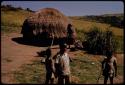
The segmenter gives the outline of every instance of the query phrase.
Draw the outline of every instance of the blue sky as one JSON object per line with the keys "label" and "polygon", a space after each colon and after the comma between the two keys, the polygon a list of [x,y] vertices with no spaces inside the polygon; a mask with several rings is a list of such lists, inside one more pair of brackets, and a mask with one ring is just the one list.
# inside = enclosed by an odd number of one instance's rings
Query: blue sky
{"label": "blue sky", "polygon": [[7,4],[11,5],[15,7],[30,8],[31,10],[36,11],[40,9],[48,7],[55,8],[62,12],[63,13],[68,16],[76,16],[91,15],[98,15],[105,14],[120,13],[124,13],[124,6],[123,2],[119,1],[4,1],[0,4],[4,5],[2,4],[6,5]]}

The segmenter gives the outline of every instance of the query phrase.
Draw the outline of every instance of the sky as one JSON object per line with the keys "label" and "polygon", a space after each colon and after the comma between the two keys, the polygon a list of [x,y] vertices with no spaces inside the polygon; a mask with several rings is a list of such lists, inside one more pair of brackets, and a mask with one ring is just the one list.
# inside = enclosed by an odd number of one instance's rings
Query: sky
{"label": "sky", "polygon": [[124,13],[124,6],[123,2],[119,1],[4,1],[0,4],[5,5],[11,5],[15,7],[21,7],[25,9],[25,8],[29,8],[34,11],[38,11],[40,9],[48,7],[50,8],[54,8],[60,11],[67,16],[77,16],[92,15],[96,15],[109,14],[120,13]]}

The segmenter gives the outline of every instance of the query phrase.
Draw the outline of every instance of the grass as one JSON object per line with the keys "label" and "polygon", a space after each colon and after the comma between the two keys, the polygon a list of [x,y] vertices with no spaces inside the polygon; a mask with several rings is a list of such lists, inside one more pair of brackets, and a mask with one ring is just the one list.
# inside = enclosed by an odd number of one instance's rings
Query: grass
{"label": "grass", "polygon": [[25,17],[28,17],[31,13],[26,11],[21,10],[17,11],[13,12],[15,11],[1,11],[1,27],[2,27],[1,31],[4,32],[15,32],[15,30],[18,31],[22,31],[18,28],[21,28],[25,19],[27,18]]}
{"label": "grass", "polygon": [[[96,83],[96,80],[98,76],[98,74],[100,70],[99,65],[101,64],[98,62],[94,61],[91,59],[89,58],[91,57],[85,56],[78,56],[80,57],[76,57],[78,58],[72,62],[74,63],[71,63],[71,69],[72,75],[77,76],[78,77],[80,82],[78,83],[83,84],[88,84],[86,83],[92,84]],[[77,70],[78,71],[75,70],[76,68]]]}
{"label": "grass", "polygon": [[16,32],[20,33],[22,28],[21,27],[17,27],[7,26],[1,26],[1,32],[4,33],[9,33]]}
{"label": "grass", "polygon": [[[84,56],[79,56],[75,57],[75,60],[74,58],[72,63],[71,61],[71,83],[74,84],[96,84],[97,79],[99,75],[101,69],[101,65],[100,60],[101,62],[102,58],[99,60],[94,60],[92,57],[94,56],[90,56],[86,54],[82,55]],[[41,65],[40,60],[36,60],[34,61],[30,64],[23,65],[21,68],[21,70],[14,72],[15,80],[16,78],[17,83],[22,84],[44,84],[45,80],[45,69],[44,64],[42,64]],[[123,75],[123,65],[119,64],[118,65],[118,75]],[[101,77],[101,81],[103,78],[104,77]]]}
{"label": "grass", "polygon": [[[99,28],[101,28],[99,29],[103,31],[107,30],[107,27],[108,29],[110,25],[108,24],[100,23],[88,21],[82,20],[72,20],[74,27],[78,30],[90,31],[88,30],[95,26]],[[115,35],[119,36],[123,36],[124,32],[122,31],[124,30],[117,27],[111,27],[111,29],[114,33]]]}
{"label": "grass", "polygon": [[119,53],[123,53],[124,51],[124,36],[116,36],[116,40],[118,41],[118,47],[117,52]]}
{"label": "grass", "polygon": [[15,71],[14,73],[14,76],[16,80],[17,83],[22,84],[44,84],[45,78],[45,68],[43,64],[42,65],[38,59],[37,61],[33,61],[33,63],[31,64],[27,64],[22,66],[21,69],[23,70],[19,71]]}
{"label": "grass", "polygon": [[[5,31],[8,30],[12,30],[13,32],[14,29],[20,31],[20,28],[19,30],[14,28],[14,27],[18,27],[21,28],[21,25],[22,27],[24,21],[28,16],[32,14],[32,13],[27,11],[21,10],[17,11],[13,12],[15,11],[1,11],[1,26],[5,27],[7,28],[3,28],[2,29],[3,32],[4,30],[5,29]],[[111,25],[108,24],[100,23],[89,21],[83,20],[85,19],[79,20],[72,18],[72,21],[75,28],[81,31],[83,31],[81,30],[87,31],[94,26],[98,26],[97,27],[102,29],[100,30],[106,30],[106,28],[107,28]],[[111,27],[111,29],[114,33],[115,34],[119,36],[123,36],[123,29],[122,29],[115,27]],[[11,26],[11,29],[10,28]]]}
{"label": "grass", "polygon": [[[76,58],[75,58],[73,62],[71,62],[71,83],[74,84],[82,83],[85,84],[89,83],[94,84],[96,83],[96,80],[99,74],[100,68],[99,69],[100,63],[101,62],[93,60],[92,57],[88,56],[89,55],[84,55],[78,54]],[[41,65],[40,60],[35,60],[37,61],[34,61],[30,64],[23,65],[20,70],[14,72],[14,76],[17,83],[21,84],[25,83],[30,84],[43,84],[45,81],[45,69],[44,64],[42,64]],[[15,32],[19,32],[21,31],[21,27],[23,23],[23,22],[26,18],[26,17],[30,15],[32,13],[28,13],[30,12],[19,10],[21,11],[12,12],[14,11],[1,11],[1,31],[7,33]],[[91,27],[96,26],[102,30],[105,31],[109,26],[108,24],[93,22],[83,20],[79,20],[73,19],[73,25],[75,26],[77,34],[77,38],[81,40],[85,39],[84,38],[84,32],[89,30]],[[117,39],[119,42],[119,48],[118,50],[119,52],[123,52],[124,48],[123,39],[123,29],[122,29],[115,27],[111,27],[111,29],[117,37]],[[119,64],[118,67],[118,75],[123,75],[123,65]],[[10,62],[12,61],[7,59],[6,62]]]}
{"label": "grass", "polygon": [[[100,28],[101,31],[105,31],[110,27],[110,30],[113,31],[113,32],[116,37],[117,42],[118,40],[118,46],[119,44],[117,51],[118,52],[123,53],[124,47],[123,49],[124,45],[123,43],[124,41],[123,42],[124,34],[124,29],[121,29],[117,27],[112,27],[111,28],[109,24],[100,23],[89,21],[87,21],[83,19],[84,20],[72,19],[72,21],[77,33],[77,39],[82,40],[80,41],[84,41],[85,37],[85,36],[84,32],[88,32],[92,27],[95,27]],[[76,16],[75,18],[77,18]]]}

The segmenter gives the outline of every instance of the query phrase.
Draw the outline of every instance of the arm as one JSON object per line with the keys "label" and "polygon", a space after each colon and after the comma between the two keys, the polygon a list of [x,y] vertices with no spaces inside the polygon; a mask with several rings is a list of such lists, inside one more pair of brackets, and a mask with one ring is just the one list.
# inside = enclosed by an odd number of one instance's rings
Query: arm
{"label": "arm", "polygon": [[68,55],[68,52],[67,55],[69,58],[70,62],[72,62],[72,58]]}
{"label": "arm", "polygon": [[71,57],[69,55],[69,59],[71,63],[73,61]]}
{"label": "arm", "polygon": [[51,60],[51,67],[54,74],[55,72],[54,60]]}
{"label": "arm", "polygon": [[105,60],[105,58],[102,62],[102,70],[104,70],[105,66],[104,67]]}
{"label": "arm", "polygon": [[115,69],[115,76],[117,76],[117,60],[115,59],[113,64]]}

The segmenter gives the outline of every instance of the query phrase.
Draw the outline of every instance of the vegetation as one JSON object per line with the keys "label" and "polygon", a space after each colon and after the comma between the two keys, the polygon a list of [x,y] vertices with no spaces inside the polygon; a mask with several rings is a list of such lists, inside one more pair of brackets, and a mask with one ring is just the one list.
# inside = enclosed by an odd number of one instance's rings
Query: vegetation
{"label": "vegetation", "polygon": [[78,20],[84,20],[87,21],[85,20],[89,21],[103,23],[110,24],[112,26],[123,28],[124,26],[123,21],[124,23],[124,15],[122,14],[104,14],[106,15],[94,16],[90,15],[92,16],[82,16],[70,17],[70,18]]}
{"label": "vegetation", "polygon": [[26,18],[27,17],[31,14],[33,13],[31,12],[26,11],[21,8],[15,8],[11,6],[7,5],[8,6],[2,6],[1,9],[1,27],[2,27],[1,31],[4,32],[13,32],[17,31],[20,32],[21,30],[22,25],[24,21]]}
{"label": "vegetation", "polygon": [[[95,50],[98,52],[102,51],[100,50],[105,43],[103,42],[99,42],[99,44],[98,45],[98,41],[102,41],[107,40],[106,36],[109,32],[113,35],[110,35],[113,41],[112,46],[115,46],[116,44],[117,43],[113,40],[117,40],[118,46],[113,50],[117,50],[117,52],[123,52],[124,48],[123,39],[124,38],[123,29],[120,28],[122,27],[113,27],[115,26],[114,24],[112,28],[111,26],[109,31],[106,31],[109,26],[110,26],[108,22],[108,24],[97,22],[97,19],[95,23],[95,21],[87,20],[84,18],[79,19],[79,17],[70,17],[72,20],[73,24],[76,29],[77,34],[77,38],[82,41],[83,41],[87,40],[87,44],[91,45],[86,47],[90,47],[86,49],[91,52],[91,50]],[[95,60],[91,59],[94,57],[87,55],[83,54],[85,55],[76,55],[76,56],[73,62],[71,62],[71,81],[72,84],[80,83],[87,84],[87,83],[96,84],[96,80],[99,74],[100,70],[99,65],[100,67],[100,61]],[[15,8],[11,6],[1,6],[1,31],[6,33],[11,32],[21,32],[22,27],[24,20],[33,12],[27,11],[31,9],[27,9],[25,10],[21,8]],[[44,64],[42,64],[41,65],[40,60],[35,60],[37,61],[34,61],[30,64],[23,65],[20,70],[15,71],[14,74],[15,80],[20,84],[24,83],[33,84],[43,84],[45,80],[45,69]],[[123,65],[119,64],[118,65],[118,75],[123,75]],[[12,60],[10,59],[5,59],[5,62],[12,62]],[[99,47],[97,50],[96,47]],[[93,28],[95,29],[92,29]],[[102,77],[101,78],[102,80]]]}
{"label": "vegetation", "polygon": [[17,83],[20,84],[39,84],[44,83],[45,79],[45,71],[46,73],[45,69],[44,64],[42,64],[41,65],[40,60],[35,60],[34,62],[33,60],[31,64],[23,65],[22,64],[21,70],[17,71],[14,71],[14,78],[15,78]]}
{"label": "vegetation", "polygon": [[[92,28],[96,27],[103,32],[106,31],[109,26],[110,26],[110,28],[116,38],[118,42],[118,47],[117,51],[119,52],[123,52],[123,29],[121,29],[117,27],[112,27],[111,25],[98,22],[91,21],[89,20],[90,18],[87,20],[87,18],[82,16],[73,16],[75,17],[70,17],[68,18],[72,19],[73,24],[76,29],[77,35],[77,39],[82,40],[80,41],[84,41],[85,39],[85,32],[87,32],[91,30],[91,28]],[[22,27],[23,23],[26,18],[32,14],[32,12],[26,10],[31,10],[27,8],[28,9],[24,9],[20,7],[16,8],[15,8],[10,5],[5,5],[7,6],[2,5],[4,6],[1,6],[1,31],[4,32],[19,32],[20,34]],[[116,16],[122,19],[122,17],[121,17],[122,15],[118,15]],[[106,15],[104,16],[108,16],[110,15]],[[111,14],[110,17],[112,16]],[[113,16],[115,16],[114,14]]]}
{"label": "vegetation", "polygon": [[85,38],[84,47],[89,53],[100,54],[105,54],[105,50],[106,52],[109,48],[112,52],[116,52],[116,51],[118,47],[118,45],[117,47],[118,43],[112,31],[110,29],[109,31],[110,27],[109,29],[103,32],[98,28],[96,27],[92,27],[94,28],[90,29],[90,31],[85,33]]}

